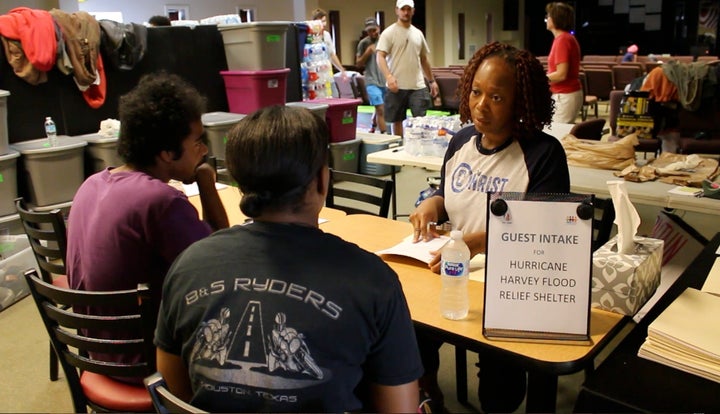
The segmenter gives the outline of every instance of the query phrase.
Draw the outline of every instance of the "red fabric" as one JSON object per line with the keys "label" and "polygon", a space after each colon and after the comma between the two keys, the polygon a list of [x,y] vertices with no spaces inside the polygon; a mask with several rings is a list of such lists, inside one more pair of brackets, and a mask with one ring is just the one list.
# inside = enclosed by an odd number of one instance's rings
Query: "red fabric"
{"label": "red fabric", "polygon": [[94,403],[111,410],[125,412],[144,412],[153,411],[153,406],[151,398],[146,388],[142,385],[133,385],[117,381],[109,377],[85,371],[82,375],[80,380],[84,395]]}
{"label": "red fabric", "polygon": [[82,93],[85,100],[91,108],[96,109],[102,106],[105,102],[107,86],[101,54],[98,53],[97,58],[97,70],[100,81],[99,85],[91,85]]}
{"label": "red fabric", "polygon": [[565,80],[558,82],[550,82],[550,89],[552,93],[570,93],[575,92],[581,89],[581,85],[579,80],[580,58],[580,46],[574,36],[567,32],[563,32],[554,38],[548,58],[548,72],[551,73],[557,71],[557,65],[563,63],[568,63],[568,68]]}
{"label": "red fabric", "polygon": [[11,39],[20,40],[24,52],[30,63],[37,69],[43,71],[50,71],[56,62],[57,44],[55,33],[55,28],[52,17],[48,11],[32,9],[25,7],[18,7],[11,10],[8,14],[0,15],[0,35]]}
{"label": "red fabric", "polygon": [[657,102],[670,102],[678,100],[678,93],[676,85],[669,81],[661,67],[656,67],[648,73],[644,82],[640,89],[642,91],[649,91],[649,98]]}
{"label": "red fabric", "polygon": [[63,275],[62,275],[55,278],[54,279],[52,283],[54,286],[67,289],[69,288],[69,284],[67,276]]}

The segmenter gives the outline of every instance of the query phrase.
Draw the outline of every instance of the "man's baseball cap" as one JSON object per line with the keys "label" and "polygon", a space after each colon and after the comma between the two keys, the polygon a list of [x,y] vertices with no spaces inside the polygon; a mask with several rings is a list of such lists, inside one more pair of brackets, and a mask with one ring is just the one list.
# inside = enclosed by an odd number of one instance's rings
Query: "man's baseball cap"
{"label": "man's baseball cap", "polygon": [[408,6],[412,8],[414,8],[414,1],[412,0],[397,0],[396,5],[397,8],[400,9],[404,7],[404,6]]}
{"label": "man's baseball cap", "polygon": [[364,22],[365,26],[365,30],[367,30],[373,28],[379,28],[379,26],[376,21],[374,17],[367,17]]}

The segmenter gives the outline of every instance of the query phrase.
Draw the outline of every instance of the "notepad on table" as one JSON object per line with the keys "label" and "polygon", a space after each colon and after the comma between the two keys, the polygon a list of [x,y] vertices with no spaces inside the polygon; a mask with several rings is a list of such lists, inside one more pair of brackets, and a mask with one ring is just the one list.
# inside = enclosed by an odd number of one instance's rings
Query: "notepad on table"
{"label": "notepad on table", "polygon": [[713,265],[707,277],[701,290],[715,295],[720,296],[720,258],[716,257]]}
{"label": "notepad on table", "polygon": [[410,235],[397,244],[387,249],[376,252],[376,254],[390,254],[406,256],[419,260],[425,263],[430,263],[434,256],[429,252],[439,250],[451,239],[447,236],[440,236],[429,241],[420,241],[413,244],[413,235]]}
{"label": "notepad on table", "polygon": [[649,325],[647,338],[638,351],[638,356],[720,383],[720,325],[717,320],[720,313],[720,297],[688,287],[677,299],[673,302]]}
{"label": "notepad on table", "polygon": [[668,193],[673,194],[689,196],[697,197],[701,197],[703,193],[703,189],[702,188],[683,186],[677,186],[667,191]]}

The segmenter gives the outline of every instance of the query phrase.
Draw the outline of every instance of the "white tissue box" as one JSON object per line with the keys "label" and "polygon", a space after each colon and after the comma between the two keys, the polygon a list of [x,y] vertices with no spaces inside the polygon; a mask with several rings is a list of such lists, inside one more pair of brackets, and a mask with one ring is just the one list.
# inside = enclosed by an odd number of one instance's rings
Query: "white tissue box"
{"label": "white tissue box", "polygon": [[635,237],[635,251],[631,254],[624,254],[618,253],[617,242],[617,235],[593,253],[592,266],[592,289],[591,306],[602,309],[626,315],[633,316],[647,301],[654,293],[660,283],[664,240],[642,237]]}

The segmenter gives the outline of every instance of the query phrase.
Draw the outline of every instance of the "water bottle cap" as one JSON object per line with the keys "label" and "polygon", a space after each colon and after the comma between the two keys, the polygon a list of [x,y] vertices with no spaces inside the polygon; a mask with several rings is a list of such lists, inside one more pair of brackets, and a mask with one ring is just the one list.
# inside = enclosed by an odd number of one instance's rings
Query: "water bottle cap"
{"label": "water bottle cap", "polygon": [[450,235],[451,237],[451,239],[455,239],[455,240],[464,238],[463,237],[463,233],[462,230],[452,230]]}

